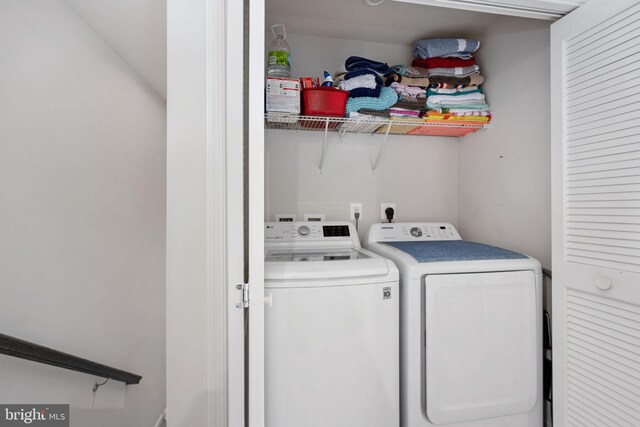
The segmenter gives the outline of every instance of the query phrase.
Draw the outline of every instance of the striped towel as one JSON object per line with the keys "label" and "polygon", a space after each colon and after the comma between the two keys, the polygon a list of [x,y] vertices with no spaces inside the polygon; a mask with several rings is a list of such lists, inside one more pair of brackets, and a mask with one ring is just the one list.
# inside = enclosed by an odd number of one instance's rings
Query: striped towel
{"label": "striped towel", "polygon": [[490,106],[486,103],[464,104],[457,105],[453,104],[434,104],[427,102],[427,109],[432,110],[443,112],[462,112],[466,110],[489,110]]}
{"label": "striped towel", "polygon": [[479,92],[475,92],[466,94],[454,95],[434,95],[428,96],[427,101],[429,104],[455,105],[485,103],[485,95],[478,91]]}
{"label": "striped towel", "polygon": [[433,95],[449,95],[456,96],[464,94],[481,92],[478,86],[463,86],[461,87],[449,88],[429,87],[427,94],[428,96]]}

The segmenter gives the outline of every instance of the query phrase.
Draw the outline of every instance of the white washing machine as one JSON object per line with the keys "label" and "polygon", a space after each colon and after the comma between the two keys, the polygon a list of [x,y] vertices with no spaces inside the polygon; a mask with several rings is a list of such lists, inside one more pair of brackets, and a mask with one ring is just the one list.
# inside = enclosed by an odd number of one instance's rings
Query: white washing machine
{"label": "white washing machine", "polygon": [[542,278],[540,262],[527,256],[496,247],[464,241],[450,223],[389,223],[371,225],[365,247],[395,262],[400,271],[401,323],[401,426],[406,427],[424,427],[438,425],[453,427],[539,427],[543,425],[542,386]]}
{"label": "white washing machine", "polygon": [[355,227],[347,222],[276,222],[265,224],[265,371],[266,427],[397,427],[399,423],[399,314],[398,271],[392,262],[361,248]]}

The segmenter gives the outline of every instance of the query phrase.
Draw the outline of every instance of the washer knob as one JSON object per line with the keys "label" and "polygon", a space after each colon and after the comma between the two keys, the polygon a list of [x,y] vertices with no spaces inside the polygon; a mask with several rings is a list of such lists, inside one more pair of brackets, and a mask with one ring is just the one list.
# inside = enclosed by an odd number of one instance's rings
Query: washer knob
{"label": "washer knob", "polygon": [[307,226],[300,226],[297,231],[300,236],[305,237],[309,235],[310,233],[310,228]]}

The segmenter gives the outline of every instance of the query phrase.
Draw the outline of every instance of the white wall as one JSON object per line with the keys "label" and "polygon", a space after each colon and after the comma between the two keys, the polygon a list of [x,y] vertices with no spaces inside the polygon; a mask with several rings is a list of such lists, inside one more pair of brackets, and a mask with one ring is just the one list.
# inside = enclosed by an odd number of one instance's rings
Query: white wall
{"label": "white wall", "polygon": [[323,172],[318,171],[322,140],[322,133],[301,132],[268,131],[266,137],[266,187],[267,211],[266,220],[273,220],[276,213],[296,213],[301,221],[305,213],[324,213],[327,220],[349,220],[351,202],[363,202],[363,210],[359,228],[361,237],[371,224],[380,221],[380,202],[397,202],[396,221],[450,221],[457,224],[457,144],[455,140],[441,138],[425,139],[418,137],[389,137],[377,170],[373,173],[371,167],[382,139],[381,135],[347,135],[341,139],[336,135],[330,135]]}
{"label": "white wall", "polygon": [[165,404],[165,272],[165,104],[90,28],[59,0],[3,0],[0,4],[0,237],[0,332],[143,375],[142,384],[125,387],[113,380],[94,394],[92,390],[96,377],[0,355],[0,403],[71,403],[71,426],[151,426]]}
{"label": "white wall", "polygon": [[549,46],[549,22],[512,18],[501,18],[481,36],[482,46],[476,55],[485,79],[484,90],[493,112],[492,127],[489,131],[477,132],[462,139],[459,148],[459,224],[461,234],[467,239],[500,246],[526,253],[540,260],[545,267],[550,267],[551,251],[550,209]]}
{"label": "white wall", "polygon": [[[458,171],[457,152],[458,140],[454,138],[399,136],[390,135],[375,173],[371,166],[383,139],[382,135],[347,134],[342,139],[336,134],[330,134],[324,169],[318,171],[322,142],[322,132],[295,132],[267,130],[265,138],[266,185],[265,192],[266,207],[265,220],[273,221],[276,213],[296,213],[301,221],[305,213],[324,213],[327,220],[349,220],[351,202],[363,202],[363,212],[360,223],[360,236],[364,235],[370,224],[380,221],[380,202],[397,202],[396,221],[448,221],[458,225]],[[288,39],[292,52],[292,76],[321,76],[324,69],[332,73],[344,70],[344,60],[351,55],[362,56],[386,62],[392,65],[411,61],[411,47],[387,44],[325,38],[288,34]],[[267,32],[267,45],[273,37]]]}
{"label": "white wall", "polygon": [[166,0],[63,0],[68,6],[82,18],[130,65],[160,94],[166,99]]}

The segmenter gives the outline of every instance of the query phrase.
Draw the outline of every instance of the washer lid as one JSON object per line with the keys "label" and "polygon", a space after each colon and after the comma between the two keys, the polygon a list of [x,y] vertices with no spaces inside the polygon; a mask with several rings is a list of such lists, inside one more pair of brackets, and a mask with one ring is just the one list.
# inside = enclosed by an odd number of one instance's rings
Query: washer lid
{"label": "washer lid", "polygon": [[351,249],[314,250],[306,249],[293,249],[291,250],[268,250],[265,258],[265,262],[300,262],[319,261],[323,262],[330,261],[344,261],[370,258],[371,257],[357,250]]}
{"label": "washer lid", "polygon": [[340,279],[345,286],[353,281],[358,282],[365,278],[369,280],[378,280],[373,278],[377,276],[382,280],[389,280],[390,274],[397,280],[398,271],[390,261],[363,250],[350,249],[316,250],[309,249],[305,250],[269,250],[265,257],[265,279],[269,281],[304,281],[315,282],[328,279]]}
{"label": "washer lid", "polygon": [[515,259],[527,259],[528,257],[522,254],[498,247],[478,243],[459,240],[442,241],[379,242],[395,248],[410,255],[419,263],[443,262],[460,261],[494,260]]}

